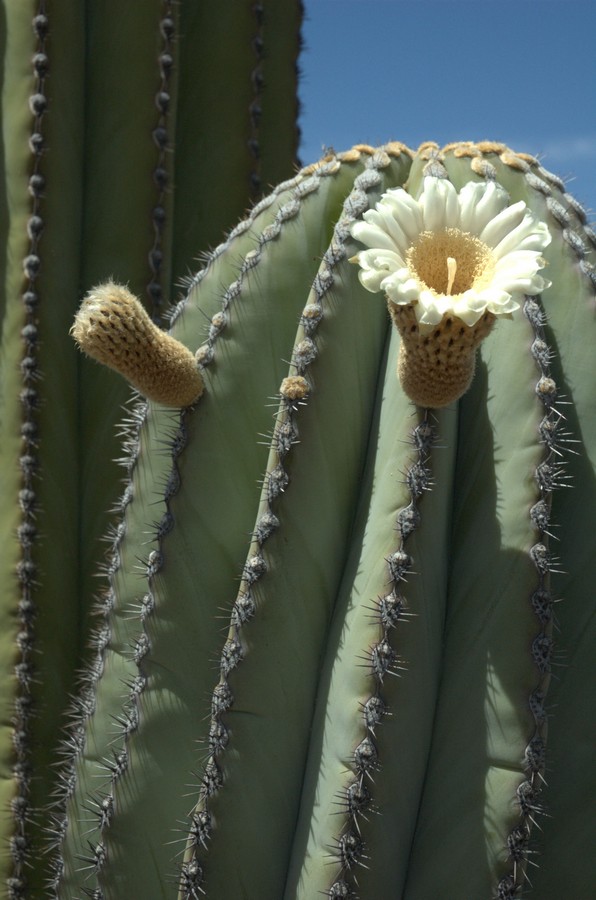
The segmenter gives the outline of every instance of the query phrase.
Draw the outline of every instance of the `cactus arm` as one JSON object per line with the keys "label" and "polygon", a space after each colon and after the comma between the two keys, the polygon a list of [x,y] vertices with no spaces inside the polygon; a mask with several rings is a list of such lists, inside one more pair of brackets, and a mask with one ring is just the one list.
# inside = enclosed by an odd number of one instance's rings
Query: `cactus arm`
{"label": "cactus arm", "polygon": [[[54,780],[56,726],[62,716],[65,696],[71,691],[80,637],[81,613],[78,606],[78,467],[74,421],[67,411],[76,405],[76,365],[71,356],[56,353],[72,310],[63,298],[76,295],[79,279],[77,256],[81,202],[80,178],[82,138],[79,123],[83,92],[72,74],[80,66],[82,21],[79,4],[63,4],[55,15],[56,37],[46,28],[44,3],[4,4],[1,15],[6,24],[2,116],[5,146],[3,204],[7,212],[8,252],[2,274],[2,412],[0,416],[1,487],[6,510],[14,509],[2,532],[3,615],[11,622],[3,632],[2,685],[12,693],[12,707],[3,710],[3,720],[15,734],[3,751],[3,773],[13,780],[3,782],[8,792],[18,792],[10,814],[3,817],[4,827],[12,829],[13,837],[4,836],[2,882],[21,890],[25,879],[34,890],[45,880],[45,861],[40,852],[41,821],[31,810],[46,803]],[[55,101],[58,107],[51,123],[48,110]],[[40,589],[46,578],[53,587],[45,594]],[[61,184],[59,205],[51,188]],[[62,235],[52,227],[63,216]],[[75,251],[73,260],[64,250],[63,243]],[[50,91],[50,68],[56,78]],[[61,92],[68,82],[68,100]],[[48,63],[57,47],[57,60]]]}
{"label": "cactus arm", "polygon": [[[259,173],[261,190],[265,191],[287,177],[287,167],[280,166],[280,161],[296,157],[300,132],[296,124],[300,111],[299,103],[287,103],[287,97],[297,96],[296,87],[299,71],[297,59],[301,44],[300,29],[304,13],[303,0],[297,0],[283,6],[273,0],[266,0],[262,4],[263,9],[262,24],[263,51],[261,56],[262,76],[262,90],[255,94],[251,107],[251,119],[254,118],[255,106],[261,107],[261,118],[256,125],[259,143]],[[294,22],[294,29],[288,29],[288,20]]]}
{"label": "cactus arm", "polygon": [[[15,641],[20,627],[18,605],[24,598],[16,574],[22,551],[15,537],[23,516],[18,502],[23,480],[18,463],[21,452],[22,413],[18,395],[23,387],[20,363],[23,356],[20,333],[26,322],[26,311],[20,299],[23,287],[22,261],[30,250],[26,227],[30,204],[26,191],[28,178],[27,159],[8,138],[11,129],[26,148],[30,132],[31,115],[28,108],[28,98],[33,91],[34,79],[28,55],[19,60],[18,48],[23,45],[30,51],[35,47],[29,21],[23,30],[2,10],[1,34],[2,46],[8,46],[8,35],[16,33],[12,53],[15,65],[3,71],[2,104],[7,113],[3,122],[2,159],[5,174],[0,203],[2,232],[5,238],[0,256],[2,283],[7,287],[1,292],[2,326],[0,350],[0,378],[4,387],[0,408],[0,489],[4,498],[0,547],[0,568],[4,597],[1,612],[1,722],[1,799],[3,809],[8,810],[20,793],[25,801],[26,786],[13,772],[15,753],[12,739],[15,698],[27,695],[26,686],[15,677],[15,665],[22,660]],[[14,831],[14,820],[5,816],[3,820],[0,862],[2,881],[13,874],[13,862],[9,840]],[[22,193],[15,190],[16,183],[23,186]],[[22,867],[23,859],[16,859],[17,866]]]}

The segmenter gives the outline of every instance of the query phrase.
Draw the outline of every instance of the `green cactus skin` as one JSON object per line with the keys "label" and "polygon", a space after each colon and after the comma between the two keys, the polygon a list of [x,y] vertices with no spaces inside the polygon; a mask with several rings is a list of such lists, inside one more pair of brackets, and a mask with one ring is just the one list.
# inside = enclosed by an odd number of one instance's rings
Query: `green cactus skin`
{"label": "green cactus skin", "polygon": [[[121,473],[113,460],[121,454],[114,430],[129,391],[117,376],[81,358],[66,335],[79,299],[108,270],[139,294],[158,322],[163,318],[166,298],[175,297],[178,283],[193,269],[196,250],[218,244],[223,233],[272,184],[293,172],[298,136],[296,125],[296,73],[301,3],[285,3],[283,20],[275,2],[175,3],[169,0],[134,3],[25,0],[0,3],[2,170],[0,218],[4,250],[0,257],[0,487],[3,504],[0,556],[2,600],[0,780],[3,815],[0,837],[0,881],[9,897],[34,897],[45,897],[50,856],[41,852],[42,830],[59,827],[60,813],[44,812],[55,799],[59,743],[65,709],[76,690],[76,675],[86,657],[98,563],[104,552],[99,540],[115,517],[106,508],[117,501]],[[215,184],[226,183],[225,200],[215,203]]]}
{"label": "green cactus skin", "polygon": [[[124,461],[127,479],[111,548],[92,661],[73,711],[55,819],[53,895],[62,898],[260,897],[308,900],[314,896],[459,900],[471,896],[510,900],[534,890],[543,900],[588,895],[594,882],[589,673],[591,669],[595,434],[593,336],[595,238],[581,207],[538,162],[498,144],[423,145],[415,158],[399,144],[331,156],[277,188],[213,251],[172,314],[172,334],[200,355],[207,391],[195,408],[177,413],[141,402],[129,414]],[[405,185],[415,196],[426,173],[449,178],[459,188],[469,180],[496,179],[549,224],[554,240],[544,253],[552,285],[541,298],[529,298],[512,322],[499,323],[482,345],[472,389],[456,404],[436,412],[415,409],[394,377],[400,336],[388,327],[384,305],[362,289],[348,260],[356,248],[347,228],[389,186]],[[286,375],[303,377],[308,388],[298,399],[283,392]]]}

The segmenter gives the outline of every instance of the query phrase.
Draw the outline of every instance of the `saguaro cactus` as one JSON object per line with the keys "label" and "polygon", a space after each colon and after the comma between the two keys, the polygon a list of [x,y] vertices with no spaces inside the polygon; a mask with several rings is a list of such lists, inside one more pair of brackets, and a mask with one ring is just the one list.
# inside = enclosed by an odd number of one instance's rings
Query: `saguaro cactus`
{"label": "saguaro cactus", "polygon": [[[588,896],[594,881],[591,793],[593,610],[596,426],[594,415],[594,233],[562,182],[527,155],[487,142],[421,146],[416,155],[399,143],[332,154],[278,187],[210,254],[172,314],[170,335],[196,355],[206,389],[199,402],[178,411],[142,400],[132,407],[126,434],[125,483],[100,600],[93,658],[75,702],[52,826],[53,894],[61,898],[225,898],[402,897],[408,900],[519,897]],[[473,381],[461,399],[435,409],[416,407],[395,377],[401,336],[389,323],[384,303],[361,285],[353,257],[383,258],[363,245],[362,221],[388,189],[401,188],[416,202],[428,185],[448,197],[425,231],[475,227],[497,270],[511,249],[520,265],[498,284],[455,284],[456,252],[446,253],[446,291],[416,270],[399,276],[407,296],[376,285],[418,317],[420,284],[442,315],[468,291],[483,291],[481,316],[506,312],[480,344]],[[399,214],[388,225],[396,232],[383,248],[404,261],[394,235],[409,228]],[[492,198],[498,209],[488,216],[480,201]]]}
{"label": "saguaro cactus", "polygon": [[1,110],[0,193],[0,492],[3,513],[0,540],[2,647],[0,651],[0,798],[3,810],[13,807],[0,826],[0,882],[15,896],[45,896],[45,861],[38,832],[48,823],[39,810],[46,806],[55,787],[58,740],[67,699],[72,694],[89,632],[90,605],[104,548],[97,540],[111,521],[106,509],[117,501],[120,477],[115,429],[127,392],[123,382],[80,356],[68,334],[78,302],[93,284],[109,275],[128,284],[158,324],[182,277],[195,267],[195,254],[219,243],[223,232],[271,185],[296,171],[296,73],[301,7],[299,0],[220,0],[212,2],[81,0],[25,0],[17,3],[0,1]]}

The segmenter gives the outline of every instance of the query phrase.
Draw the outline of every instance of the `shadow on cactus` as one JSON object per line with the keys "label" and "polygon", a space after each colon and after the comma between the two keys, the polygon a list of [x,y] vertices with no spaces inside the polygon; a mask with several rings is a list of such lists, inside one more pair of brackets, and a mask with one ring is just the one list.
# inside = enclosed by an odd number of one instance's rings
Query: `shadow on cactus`
{"label": "shadow on cactus", "polygon": [[[96,356],[95,327],[102,337],[100,357],[154,399],[135,402],[128,422],[126,478],[94,640],[94,658],[75,703],[55,817],[56,897],[169,898],[402,898],[406,900],[588,896],[594,881],[590,798],[592,621],[596,487],[594,233],[562,182],[530,157],[488,142],[422,146],[415,154],[399,143],[330,155],[276,188],[212,253],[172,313],[170,334],[137,326],[135,300],[112,283],[87,297],[74,333],[83,350]],[[180,394],[170,391],[172,364],[191,382]]]}

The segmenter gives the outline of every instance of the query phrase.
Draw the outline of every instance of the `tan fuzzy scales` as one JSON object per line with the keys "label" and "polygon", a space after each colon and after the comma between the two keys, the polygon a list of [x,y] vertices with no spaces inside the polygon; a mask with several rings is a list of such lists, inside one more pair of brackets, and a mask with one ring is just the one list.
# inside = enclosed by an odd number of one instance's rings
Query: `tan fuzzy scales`
{"label": "tan fuzzy scales", "polygon": [[305,378],[301,376],[290,376],[283,379],[280,388],[280,393],[283,398],[291,401],[302,400],[309,394],[310,387]]}
{"label": "tan fuzzy scales", "polygon": [[443,407],[460,398],[469,388],[474,374],[476,349],[493,327],[496,317],[488,312],[473,326],[469,326],[453,315],[447,315],[429,332],[421,333],[414,310],[411,306],[400,306],[389,301],[388,306],[393,320],[402,337],[398,361],[398,377],[405,392],[418,406],[432,408]]}
{"label": "tan fuzzy scales", "polygon": [[178,408],[189,406],[199,399],[203,391],[203,382],[195,357],[185,346],[161,330],[153,323],[140,302],[127,288],[112,282],[108,282],[94,288],[85,296],[70,332],[82,351],[91,357],[123,375],[141,394],[157,403]]}

